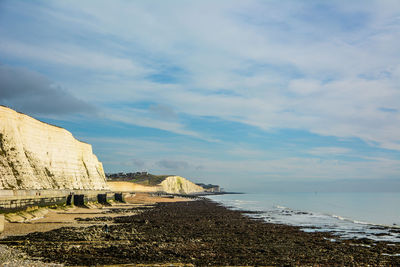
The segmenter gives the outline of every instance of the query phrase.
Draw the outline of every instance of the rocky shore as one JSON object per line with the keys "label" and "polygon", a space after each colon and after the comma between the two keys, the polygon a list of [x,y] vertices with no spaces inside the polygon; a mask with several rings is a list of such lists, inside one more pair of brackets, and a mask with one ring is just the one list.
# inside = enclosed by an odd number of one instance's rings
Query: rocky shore
{"label": "rocky shore", "polygon": [[34,258],[46,262],[63,263],[67,265],[101,265],[124,264],[159,264],[168,263],[202,265],[301,265],[320,265],[324,266],[351,265],[400,266],[400,244],[391,244],[387,242],[375,242],[367,239],[330,241],[334,237],[327,233],[304,233],[298,227],[268,223],[250,218],[239,211],[233,211],[207,200],[169,203],[159,203],[153,208],[142,210],[135,215],[98,218],[88,218],[84,220],[96,220],[97,224],[86,227],[65,227],[45,232],[37,232],[22,236],[10,236],[0,242],[10,247],[19,249]]}

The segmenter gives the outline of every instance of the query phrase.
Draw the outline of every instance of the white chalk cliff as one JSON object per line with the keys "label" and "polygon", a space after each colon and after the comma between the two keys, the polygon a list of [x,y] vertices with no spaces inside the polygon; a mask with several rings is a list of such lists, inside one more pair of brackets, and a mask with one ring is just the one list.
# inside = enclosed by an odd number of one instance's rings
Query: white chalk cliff
{"label": "white chalk cliff", "polygon": [[93,153],[91,145],[77,140],[71,133],[64,129],[41,122],[24,114],[19,113],[7,107],[0,106],[0,189],[84,189],[99,190],[108,188],[106,182],[102,164]]}
{"label": "white chalk cliff", "polygon": [[164,192],[174,194],[191,194],[200,192],[204,192],[204,188],[203,188],[188,180],[182,177],[178,176],[170,176],[164,179],[160,184],[161,187]]}

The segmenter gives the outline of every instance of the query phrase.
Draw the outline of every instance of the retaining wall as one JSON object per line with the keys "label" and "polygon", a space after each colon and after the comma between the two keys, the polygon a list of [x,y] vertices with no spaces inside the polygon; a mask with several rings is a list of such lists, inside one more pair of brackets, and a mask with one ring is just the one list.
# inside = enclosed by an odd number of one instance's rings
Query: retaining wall
{"label": "retaining wall", "polygon": [[114,198],[114,193],[103,191],[67,190],[0,190],[0,212],[7,212],[24,209],[35,206],[47,206],[59,204],[60,205],[64,204],[69,205],[83,205],[88,202],[98,201],[98,195],[105,195],[106,200]]}

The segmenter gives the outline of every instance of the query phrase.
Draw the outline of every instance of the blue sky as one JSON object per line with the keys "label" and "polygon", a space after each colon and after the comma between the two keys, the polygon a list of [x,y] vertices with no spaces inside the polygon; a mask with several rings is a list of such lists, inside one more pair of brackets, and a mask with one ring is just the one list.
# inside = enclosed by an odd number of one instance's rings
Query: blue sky
{"label": "blue sky", "polygon": [[355,189],[358,185],[371,190],[400,190],[400,30],[400,1],[394,1],[189,1],[13,1],[0,1],[0,103],[70,130],[78,139],[91,143],[96,154],[104,165],[106,172],[146,170],[158,174],[177,174],[199,182],[218,183],[230,190],[286,190],[291,184],[294,191],[299,185],[338,183]]}

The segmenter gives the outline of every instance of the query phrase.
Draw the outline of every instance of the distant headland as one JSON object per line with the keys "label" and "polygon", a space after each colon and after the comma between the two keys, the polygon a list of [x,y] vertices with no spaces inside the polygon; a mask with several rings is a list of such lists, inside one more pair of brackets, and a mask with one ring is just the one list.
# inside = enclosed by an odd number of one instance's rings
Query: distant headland
{"label": "distant headland", "polygon": [[120,172],[118,173],[107,173],[106,175],[108,187],[115,191],[125,191],[148,192],[163,192],[171,194],[191,194],[212,193],[219,193],[223,192],[219,185],[206,184],[200,183],[194,183],[183,177],[174,175],[156,175],[145,172],[132,172],[128,173]]}

